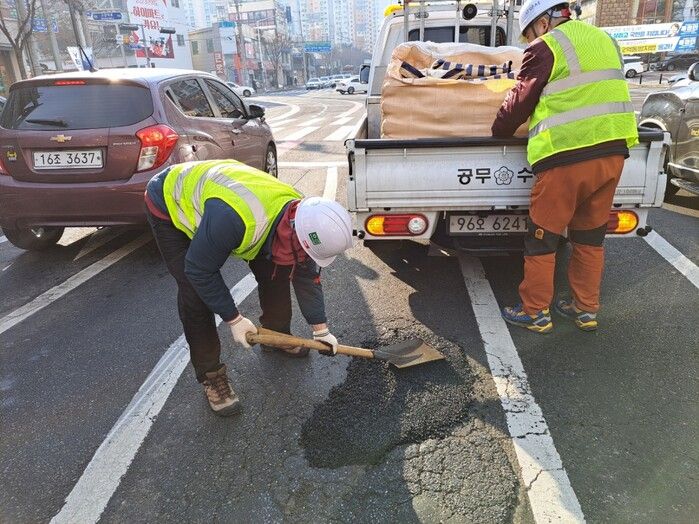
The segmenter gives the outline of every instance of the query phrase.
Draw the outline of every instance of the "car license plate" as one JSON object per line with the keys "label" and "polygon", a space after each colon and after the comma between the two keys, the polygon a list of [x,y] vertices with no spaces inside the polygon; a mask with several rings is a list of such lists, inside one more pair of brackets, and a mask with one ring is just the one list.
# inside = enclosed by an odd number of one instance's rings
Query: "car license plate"
{"label": "car license plate", "polygon": [[103,164],[102,149],[89,149],[87,150],[72,150],[50,151],[33,151],[34,169],[54,169],[77,168],[102,168]]}
{"label": "car license plate", "polygon": [[513,233],[523,233],[527,231],[527,215],[490,214],[485,216],[473,215],[450,215],[449,226],[449,233],[457,235],[473,235]]}

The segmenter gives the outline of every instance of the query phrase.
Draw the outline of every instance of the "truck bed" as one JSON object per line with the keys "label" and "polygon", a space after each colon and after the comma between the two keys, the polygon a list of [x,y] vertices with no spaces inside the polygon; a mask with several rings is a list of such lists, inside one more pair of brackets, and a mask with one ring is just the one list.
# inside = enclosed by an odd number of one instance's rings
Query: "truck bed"
{"label": "truck bed", "polygon": [[[357,138],[346,142],[350,158],[350,208],[354,211],[365,211],[376,208],[435,210],[439,211],[473,209],[504,209],[527,206],[534,177],[526,160],[526,138],[510,138],[476,137],[472,138],[433,138],[402,140]],[[651,207],[661,205],[666,177],[662,171],[663,150],[668,141],[663,131],[643,130],[639,134],[641,142],[630,151],[615,197],[615,203],[624,206]]]}

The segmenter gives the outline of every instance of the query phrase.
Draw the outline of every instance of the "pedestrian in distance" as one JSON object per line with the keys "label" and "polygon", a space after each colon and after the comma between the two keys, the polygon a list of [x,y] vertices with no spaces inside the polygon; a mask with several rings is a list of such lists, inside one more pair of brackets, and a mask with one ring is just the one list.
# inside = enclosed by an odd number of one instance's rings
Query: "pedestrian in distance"
{"label": "pedestrian in distance", "polygon": [[597,316],[604,261],[603,241],[616,187],[631,147],[638,143],[636,120],[623,70],[623,61],[617,43],[603,30],[571,18],[570,6],[557,0],[525,0],[520,11],[520,25],[523,37],[528,43],[516,84],[507,96],[492,127],[493,136],[510,137],[529,117],[528,160],[536,176],[531,195],[528,230],[525,239],[524,278],[519,288],[521,303],[502,310],[503,318],[510,323],[538,333],[547,333],[554,329],[550,309],[554,294],[555,253],[563,234],[566,230],[573,249],[567,272],[573,296],[556,300],[555,307],[557,312],[574,320],[578,328],[591,331],[597,329]]}
{"label": "pedestrian in distance", "polygon": [[[178,285],[177,305],[197,380],[202,384],[211,409],[218,415],[227,416],[240,412],[241,404],[228,379],[226,367],[220,360],[220,344],[214,314],[218,314],[229,327],[235,342],[250,349],[246,336],[257,331],[254,323],[240,313],[222,277],[220,269],[231,255],[247,261],[257,281],[262,314],[259,320],[263,327],[290,335],[292,311],[290,289],[292,283],[302,313],[313,331],[313,338],[327,345],[326,355],[336,355],[338,340],[328,329],[320,271],[353,244],[353,230],[349,213],[337,202],[318,197],[305,198],[292,187],[263,172],[233,160],[215,160],[182,163],[170,167],[151,179],[145,192],[146,214],[166,266]],[[304,348],[287,348],[280,351],[291,357],[306,357],[309,351]]]}

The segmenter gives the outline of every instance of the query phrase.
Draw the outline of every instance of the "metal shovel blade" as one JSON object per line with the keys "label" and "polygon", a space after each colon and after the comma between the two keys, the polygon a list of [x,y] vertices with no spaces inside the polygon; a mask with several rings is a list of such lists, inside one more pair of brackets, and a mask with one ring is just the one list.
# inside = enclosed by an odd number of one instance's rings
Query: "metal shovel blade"
{"label": "metal shovel blade", "polygon": [[383,347],[374,351],[374,358],[384,360],[399,368],[403,368],[410,367],[445,358],[439,351],[430,346],[420,339],[411,339]]}

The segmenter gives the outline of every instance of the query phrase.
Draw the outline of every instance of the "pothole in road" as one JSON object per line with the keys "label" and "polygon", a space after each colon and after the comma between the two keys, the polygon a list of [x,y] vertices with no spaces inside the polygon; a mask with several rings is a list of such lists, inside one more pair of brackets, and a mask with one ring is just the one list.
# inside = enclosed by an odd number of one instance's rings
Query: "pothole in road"
{"label": "pothole in road", "polygon": [[398,446],[446,436],[453,428],[466,420],[472,399],[473,376],[461,347],[437,336],[414,321],[399,319],[389,323],[383,322],[376,339],[363,342],[366,347],[378,347],[398,342],[413,337],[419,337],[443,353],[447,359],[398,370],[384,362],[356,359],[349,364],[345,381],[331,390],[326,401],[316,407],[310,418],[303,424],[300,443],[311,466],[319,468],[335,468],[356,464],[379,464],[388,452]]}

